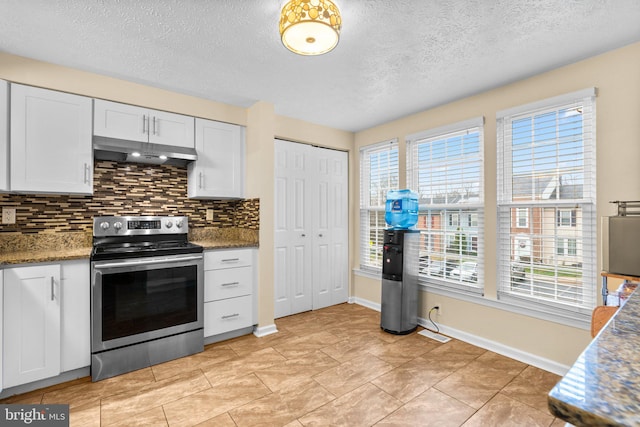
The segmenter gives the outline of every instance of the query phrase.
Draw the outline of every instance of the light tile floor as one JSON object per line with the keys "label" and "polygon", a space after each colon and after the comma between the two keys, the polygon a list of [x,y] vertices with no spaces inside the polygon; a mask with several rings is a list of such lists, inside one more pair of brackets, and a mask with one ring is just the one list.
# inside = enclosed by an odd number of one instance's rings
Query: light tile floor
{"label": "light tile floor", "polygon": [[350,426],[565,426],[547,411],[546,394],[560,378],[556,375],[457,340],[442,344],[414,333],[402,337],[382,332],[379,327],[380,313],[357,305],[342,304],[276,320],[279,333],[260,338],[250,335],[207,346],[205,352],[95,383],[85,378],[9,398],[0,403],[65,403],[70,405],[71,426]]}

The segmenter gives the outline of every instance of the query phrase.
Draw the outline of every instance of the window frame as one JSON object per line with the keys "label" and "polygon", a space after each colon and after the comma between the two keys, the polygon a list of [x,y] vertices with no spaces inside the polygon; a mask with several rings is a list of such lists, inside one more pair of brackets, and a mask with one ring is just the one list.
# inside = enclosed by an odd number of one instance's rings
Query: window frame
{"label": "window frame", "polygon": [[[508,215],[511,222],[510,209],[521,207],[532,209],[555,208],[558,212],[553,223],[556,227],[555,248],[553,253],[560,257],[576,258],[575,268],[580,268],[579,284],[573,292],[579,300],[573,304],[549,298],[523,296],[508,290],[512,283],[510,273],[512,267],[510,241],[516,235],[514,229],[498,235],[498,276],[497,297],[499,303],[519,308],[543,318],[565,323],[570,321],[589,325],[592,308],[597,304],[598,292],[596,248],[597,239],[596,202],[596,130],[596,91],[595,87],[497,112],[497,128],[498,230],[505,230],[504,224]],[[528,117],[534,120],[549,112],[569,111],[574,108],[582,115],[580,145],[580,168],[575,167],[570,170],[582,179],[582,191],[568,193],[575,198],[562,197],[560,185],[563,169],[555,170],[558,178],[556,197],[516,201],[512,178],[517,175],[512,164],[511,125],[516,121]],[[577,226],[577,208],[581,213],[579,233],[580,244],[574,238],[576,255],[568,255],[568,240],[575,237],[567,234],[568,228]],[[569,215],[569,225],[560,225],[560,210],[573,211]],[[545,139],[546,144],[550,139],[558,148],[565,142],[557,131],[553,138]],[[556,264],[557,283],[562,266]],[[555,126],[560,126],[560,119],[556,118]],[[561,246],[563,254],[558,255]],[[538,286],[534,280],[531,286]]]}
{"label": "window frame", "polygon": [[[432,275],[426,263],[421,261],[419,284],[425,287],[427,291],[438,293],[453,293],[463,297],[480,298],[484,292],[484,136],[484,116],[471,119],[423,131],[406,136],[407,150],[407,186],[420,194],[420,169],[419,148],[420,144],[440,143],[461,135],[478,134],[478,149],[469,165],[477,168],[478,179],[474,182],[478,190],[477,200],[472,201],[468,200],[464,203],[434,201],[433,195],[430,202],[419,201],[419,217],[426,217],[427,228],[420,231],[421,235],[433,245],[434,240],[439,240],[445,263],[448,270],[450,248],[454,243],[460,246],[459,254],[453,254],[452,258],[460,257],[459,262],[464,262],[463,256],[472,257],[477,264],[477,275],[474,282],[447,278],[447,273]],[[475,225],[469,234],[460,229],[467,225],[464,215],[470,216]],[[459,156],[445,156],[442,162],[438,162],[438,166],[457,158],[465,158],[465,152]],[[432,229],[433,219],[440,216],[442,230]],[[468,164],[461,160],[454,160],[459,164]],[[426,175],[433,173],[432,167]],[[458,223],[453,226],[455,217]],[[435,258],[434,262],[443,262]],[[435,163],[432,156],[430,163]]]}
{"label": "window frame", "polygon": [[[360,252],[360,270],[374,274],[380,273],[382,269],[382,247],[383,243],[381,239],[371,240],[371,214],[376,214],[376,223],[381,225],[376,229],[381,230],[387,227],[384,220],[386,195],[386,191],[398,188],[399,178],[399,146],[397,138],[361,147],[359,151],[360,179],[360,240],[359,244]],[[387,174],[390,180],[395,179],[395,186],[385,190],[380,189],[380,204],[372,205],[371,200],[372,189],[371,184],[371,157],[367,157],[375,154],[379,154],[384,152],[395,153],[395,162],[390,162],[388,166],[383,172]],[[375,251],[374,262],[371,262],[371,250]],[[377,232],[379,238],[383,233]],[[379,265],[375,262],[379,259]],[[365,161],[370,162],[365,165]],[[384,190],[384,198],[382,193]]]}

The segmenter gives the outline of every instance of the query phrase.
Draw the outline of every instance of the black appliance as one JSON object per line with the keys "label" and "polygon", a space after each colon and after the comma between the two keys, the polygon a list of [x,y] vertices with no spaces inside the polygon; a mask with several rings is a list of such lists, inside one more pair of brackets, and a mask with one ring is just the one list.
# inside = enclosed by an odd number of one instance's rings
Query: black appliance
{"label": "black appliance", "polygon": [[395,334],[409,334],[417,328],[418,294],[418,288],[417,284],[419,263],[419,230],[411,229],[388,229],[384,231],[383,252],[381,312],[381,327],[384,331]]}
{"label": "black appliance", "polygon": [[204,347],[203,317],[204,281],[203,247],[188,242],[188,219],[184,217],[127,216],[121,217],[94,217],[93,246],[91,257],[91,379],[96,381],[202,351]]}

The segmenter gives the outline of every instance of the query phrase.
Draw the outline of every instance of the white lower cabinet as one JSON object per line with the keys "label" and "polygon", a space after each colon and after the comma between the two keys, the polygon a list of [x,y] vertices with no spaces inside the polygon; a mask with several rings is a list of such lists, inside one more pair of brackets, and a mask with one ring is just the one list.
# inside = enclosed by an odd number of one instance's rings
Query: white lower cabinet
{"label": "white lower cabinet", "polygon": [[60,266],[57,264],[10,268],[3,270],[4,279],[3,324],[5,325],[3,340],[3,387],[7,388],[58,375],[61,371],[60,357],[61,353],[60,314]]}
{"label": "white lower cabinet", "polygon": [[43,264],[6,268],[0,271],[0,289],[2,293],[0,300],[3,308],[1,325],[2,351],[2,388],[4,389],[56,376],[63,372],[89,366],[90,362],[90,287],[89,260],[77,260],[51,264]]}
{"label": "white lower cabinet", "polygon": [[249,327],[255,324],[254,308],[254,289],[255,283],[253,262],[255,249],[246,249],[213,250],[205,252],[204,266],[205,270],[204,313],[204,336],[208,337],[230,332]]}
{"label": "white lower cabinet", "polygon": [[205,326],[204,333],[205,337],[216,335],[248,327],[253,325],[252,308],[252,295],[246,295],[229,299],[205,302],[205,309],[204,313],[205,319]]}
{"label": "white lower cabinet", "polygon": [[88,260],[77,260],[61,262],[61,281],[62,285],[61,298],[61,371],[63,372],[85,367],[90,365],[90,264]]}

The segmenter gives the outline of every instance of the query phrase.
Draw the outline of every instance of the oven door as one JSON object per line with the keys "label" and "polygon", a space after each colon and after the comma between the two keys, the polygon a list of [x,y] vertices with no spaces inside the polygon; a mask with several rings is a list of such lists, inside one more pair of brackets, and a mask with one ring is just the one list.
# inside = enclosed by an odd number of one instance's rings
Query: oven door
{"label": "oven door", "polygon": [[91,262],[91,329],[92,353],[103,351],[197,329],[203,328],[203,254],[186,254],[163,257],[152,257],[97,261]]}

